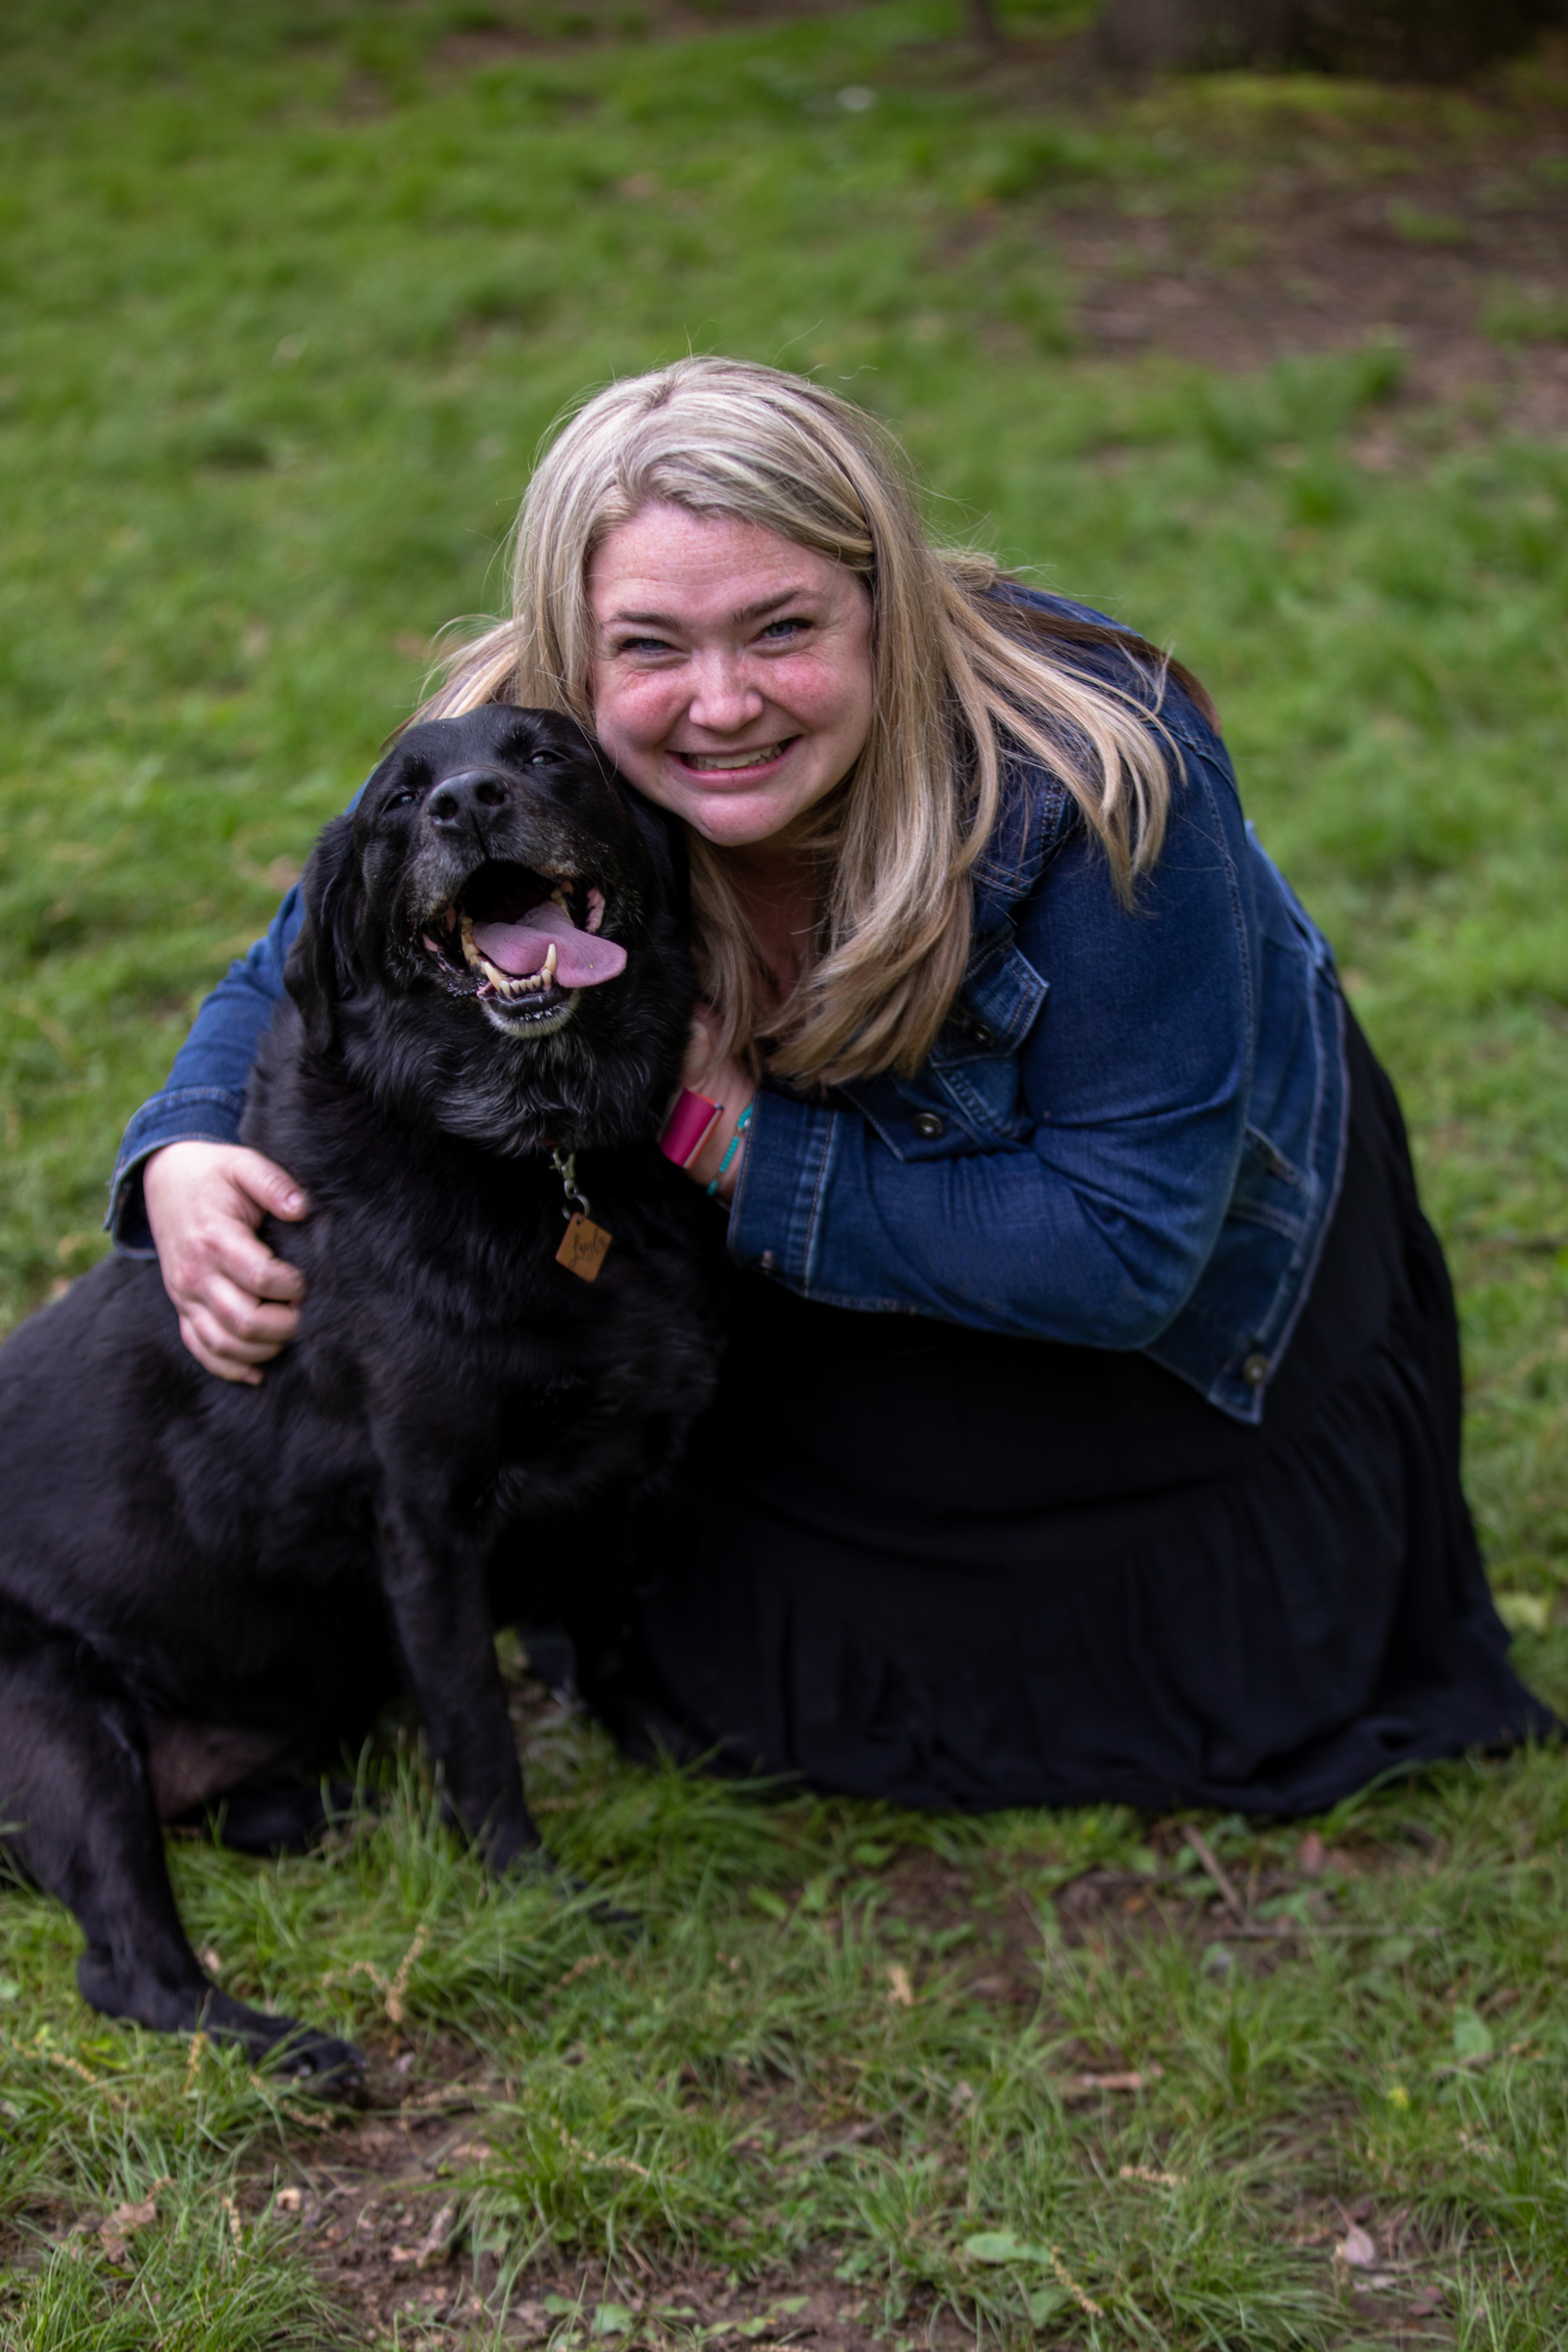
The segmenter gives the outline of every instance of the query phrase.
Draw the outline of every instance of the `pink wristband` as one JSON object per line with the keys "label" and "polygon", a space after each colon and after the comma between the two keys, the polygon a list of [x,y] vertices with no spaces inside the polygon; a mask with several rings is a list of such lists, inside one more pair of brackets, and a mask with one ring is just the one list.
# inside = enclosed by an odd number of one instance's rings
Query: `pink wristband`
{"label": "pink wristband", "polygon": [[721,1114],[723,1105],[683,1086],[670,1111],[659,1139],[659,1148],[667,1159],[684,1169],[689,1165]]}

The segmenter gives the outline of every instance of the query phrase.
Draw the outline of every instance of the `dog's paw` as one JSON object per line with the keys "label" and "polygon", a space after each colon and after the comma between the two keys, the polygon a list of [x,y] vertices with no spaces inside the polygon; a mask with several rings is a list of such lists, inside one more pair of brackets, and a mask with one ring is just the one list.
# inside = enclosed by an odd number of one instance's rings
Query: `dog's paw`
{"label": "dog's paw", "polygon": [[270,2047],[263,2062],[267,2071],[318,2096],[350,2104],[359,2104],[365,2096],[366,2057],[356,2046],[304,2026],[278,2020],[286,2030]]}

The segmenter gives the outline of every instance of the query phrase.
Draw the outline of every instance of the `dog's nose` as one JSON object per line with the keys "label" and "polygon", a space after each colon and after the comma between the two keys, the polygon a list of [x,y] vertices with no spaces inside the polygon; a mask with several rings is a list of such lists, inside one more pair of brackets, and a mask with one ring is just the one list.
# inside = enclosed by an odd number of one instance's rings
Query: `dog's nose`
{"label": "dog's nose", "polygon": [[505,808],[510,798],[506,780],[492,771],[472,769],[443,780],[432,795],[427,805],[432,823],[448,831],[464,828],[481,817],[483,812]]}

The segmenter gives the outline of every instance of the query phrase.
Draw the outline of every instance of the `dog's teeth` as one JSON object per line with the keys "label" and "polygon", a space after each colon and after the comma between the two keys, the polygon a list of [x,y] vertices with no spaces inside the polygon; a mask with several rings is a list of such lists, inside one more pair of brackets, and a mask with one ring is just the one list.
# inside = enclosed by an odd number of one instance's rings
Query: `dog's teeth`
{"label": "dog's teeth", "polygon": [[570,884],[562,882],[551,894],[551,900],[564,912],[570,913]]}
{"label": "dog's teeth", "polygon": [[553,981],[558,961],[558,950],[556,941],[551,940],[539,978],[541,984],[548,984]]}
{"label": "dog's teeth", "polygon": [[476,969],[493,971],[474,944],[472,920],[465,912],[461,921],[461,937],[463,953],[466,961]]}

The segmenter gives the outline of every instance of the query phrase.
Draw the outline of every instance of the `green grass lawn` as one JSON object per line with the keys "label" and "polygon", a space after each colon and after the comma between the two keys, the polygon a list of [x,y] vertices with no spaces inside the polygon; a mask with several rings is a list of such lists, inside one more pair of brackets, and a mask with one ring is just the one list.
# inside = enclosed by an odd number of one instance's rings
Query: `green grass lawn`
{"label": "green grass lawn", "polygon": [[[1233,381],[1153,358],[1117,366],[1076,350],[1052,207],[1102,205],[1107,224],[1245,218],[1249,175],[1287,137],[1375,173],[1384,123],[1423,105],[1463,140],[1471,102],[1234,79],[1119,103],[1025,105],[965,50],[947,0],[916,0],[769,25],[649,23],[637,8],[122,0],[117,10],[0,6],[0,895],[3,1307],[12,1319],[92,1261],[117,1134],[162,1074],[192,1011],[417,693],[432,633],[498,598],[497,551],[541,431],[581,388],[698,347],[813,368],[897,426],[921,462],[938,522],[1171,643],[1217,694],[1251,814],[1338,946],[1358,1011],[1398,1081],[1461,1292],[1471,1390],[1469,1483],[1527,1674],[1568,1703],[1568,919],[1564,913],[1568,453],[1453,415],[1400,410],[1400,355],[1387,340]],[[365,2036],[384,2106],[456,2082],[470,2106],[380,2165],[365,2250],[388,2295],[356,2300],[330,2185],[368,2166],[366,2132],[319,2129],[230,2058],[107,2028],[75,1999],[70,1920],[16,1891],[0,1900],[0,2340],[37,2349],[486,2339],[511,2296],[514,2333],[636,2344],[789,2334],[808,2291],[818,2345],[972,2330],[1066,2345],[1568,2344],[1566,1763],[1554,1753],[1459,1766],[1348,1805],[1302,1852],[1302,1829],[1148,1822],[1116,1811],[943,1823],[631,1772],[585,1727],[533,1712],[530,1766],[562,1855],[643,1913],[648,1939],[624,1946],[556,1893],[487,1888],[436,1827],[413,1752],[375,1763],[392,1795],[321,1860],[263,1867],[187,1845],[175,1857],[185,1916],[233,1987]],[[1080,10],[1046,4],[1010,19],[1036,89]],[[1372,412],[1398,416],[1407,463],[1373,471],[1356,457]],[[1560,133],[1566,92],[1537,73],[1514,95]],[[395,2265],[444,2215],[454,2265]],[[157,2216],[103,2242],[98,2223],[152,2194]],[[1355,2216],[1377,2265],[1336,2263]]]}

